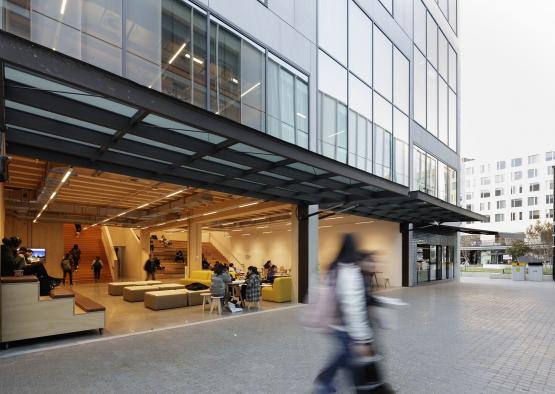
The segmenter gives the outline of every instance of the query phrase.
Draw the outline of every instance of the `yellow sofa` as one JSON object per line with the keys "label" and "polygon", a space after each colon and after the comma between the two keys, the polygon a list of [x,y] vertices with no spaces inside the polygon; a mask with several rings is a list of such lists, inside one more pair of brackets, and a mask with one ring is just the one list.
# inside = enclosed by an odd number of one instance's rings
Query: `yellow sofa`
{"label": "yellow sofa", "polygon": [[279,277],[274,280],[272,287],[262,287],[262,300],[281,303],[282,302],[291,302],[292,284],[292,277]]}
{"label": "yellow sofa", "polygon": [[190,276],[187,278],[180,279],[178,282],[181,284],[186,285],[193,283],[200,283],[205,285],[209,287],[211,286],[211,278],[213,272],[209,270],[197,270],[195,271],[191,271]]}

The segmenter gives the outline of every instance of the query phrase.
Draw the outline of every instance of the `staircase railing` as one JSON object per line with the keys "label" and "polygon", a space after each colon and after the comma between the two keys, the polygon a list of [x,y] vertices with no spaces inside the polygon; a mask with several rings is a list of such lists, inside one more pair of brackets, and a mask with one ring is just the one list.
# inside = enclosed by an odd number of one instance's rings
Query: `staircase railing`
{"label": "staircase railing", "polygon": [[106,256],[108,260],[108,264],[112,277],[114,281],[119,279],[118,276],[118,269],[117,269],[119,262],[113,244],[109,230],[106,226],[101,226],[101,237]]}
{"label": "staircase railing", "polygon": [[[235,264],[239,265],[242,269],[244,272],[246,269],[244,265],[231,251],[231,250],[221,243],[217,238],[213,237],[211,233],[208,233],[209,237],[208,241],[217,249],[227,258],[230,260]],[[231,257],[231,259],[228,258]]]}

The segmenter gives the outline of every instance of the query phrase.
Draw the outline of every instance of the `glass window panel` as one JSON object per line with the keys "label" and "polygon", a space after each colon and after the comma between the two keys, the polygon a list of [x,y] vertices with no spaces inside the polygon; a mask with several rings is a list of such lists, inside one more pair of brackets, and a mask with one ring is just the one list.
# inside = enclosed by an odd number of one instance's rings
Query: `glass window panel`
{"label": "glass window panel", "polygon": [[368,165],[370,161],[371,164],[372,156],[372,123],[370,122],[363,116],[358,115],[356,125],[357,130],[356,149],[356,166],[361,169],[365,169],[371,172],[371,165],[372,164]]}
{"label": "glass window panel", "polygon": [[357,122],[358,114],[350,108],[349,112],[348,127],[348,163],[353,166],[357,166]]}
{"label": "glass window panel", "polygon": [[444,201],[449,202],[449,180],[448,167],[440,161],[438,163],[438,198]]}
{"label": "glass window panel", "polygon": [[426,157],[426,185],[427,193],[433,196],[437,196],[437,159],[436,159],[428,155]]}
{"label": "glass window panel", "polygon": [[54,20],[44,16],[36,12],[32,12],[31,19],[31,40],[37,43],[73,57],[79,59],[81,58],[81,35],[80,31]]}
{"label": "glass window panel", "polygon": [[393,14],[393,0],[380,0],[380,2],[386,9],[390,14]]}
{"label": "glass window panel", "polygon": [[372,22],[352,0],[350,0],[349,29],[349,68],[360,78],[370,85],[372,85]]}
{"label": "glass window panel", "polygon": [[388,131],[392,131],[392,105],[380,96],[374,92],[374,122],[382,127]]}
{"label": "glass window panel", "polygon": [[308,84],[300,79],[296,78],[295,83],[296,88],[295,97],[296,112],[295,116],[297,133],[297,145],[308,149]]}
{"label": "glass window panel", "polygon": [[214,144],[217,144],[226,140],[225,138],[209,133],[201,131],[192,127],[188,125],[155,115],[149,114],[144,120],[144,122],[158,126],[163,128],[170,129],[178,133],[186,135],[195,138],[210,142]]}
{"label": "glass window panel", "polygon": [[427,63],[427,130],[434,135],[437,136],[437,127],[438,121],[437,117],[438,105],[438,94],[437,73],[430,63]]}
{"label": "glass window panel", "polygon": [[426,65],[426,59],[415,47],[414,50],[414,120],[424,127],[426,127],[426,93],[427,85],[426,76],[427,72]]}
{"label": "glass window panel", "polygon": [[448,170],[450,182],[449,189],[449,202],[454,205],[457,205],[457,172],[453,169],[449,167]]}
{"label": "glass window panel", "polygon": [[439,6],[441,10],[446,17],[447,19],[448,15],[448,0],[439,0],[438,3]]}
{"label": "glass window panel", "polygon": [[431,62],[434,67],[437,67],[437,41],[438,29],[436,24],[434,20],[428,12],[427,19],[427,54],[426,52],[427,59]]}
{"label": "glass window panel", "polygon": [[347,63],[347,0],[318,0],[318,35],[319,45],[345,66]]}
{"label": "glass window panel", "polygon": [[321,94],[321,110],[320,112],[321,120],[320,124],[322,140],[322,147],[321,152],[326,156],[333,158],[335,157],[335,151],[334,147],[335,143],[337,111],[337,102],[332,98],[324,94]]}
{"label": "glass window panel", "polygon": [[218,51],[218,61],[219,107],[219,114],[235,121],[240,121],[241,85],[241,75],[240,71],[241,61],[241,39],[237,36],[229,31],[219,26]]}
{"label": "glass window panel", "polygon": [[141,137],[128,133],[122,138],[131,140],[145,144],[181,153],[188,155],[192,155],[196,152],[177,147],[160,142],[153,140]]}
{"label": "glass window panel", "polygon": [[126,78],[134,81],[140,84],[159,91],[161,82],[160,77],[160,65],[156,64],[134,55],[128,51],[126,55]]}
{"label": "glass window panel", "polygon": [[281,127],[280,114],[279,85],[279,78],[280,68],[278,64],[270,60],[268,61],[268,88],[267,92],[268,98],[267,119],[267,132],[272,135],[280,138],[280,131]]}
{"label": "glass window panel", "polygon": [[409,161],[408,144],[395,138],[395,162],[394,181],[403,185],[408,186],[409,178]]}
{"label": "glass window panel", "polygon": [[206,108],[207,76],[207,58],[206,37],[207,33],[206,28],[206,16],[193,9],[193,38],[192,51],[193,81],[193,99],[192,103],[202,108]]}
{"label": "glass window panel", "polygon": [[392,138],[391,134],[381,127],[375,124],[374,143],[375,148],[374,157],[375,160],[374,165],[374,173],[377,175],[387,179],[391,179],[391,162]]}
{"label": "glass window panel", "polygon": [[67,26],[70,26],[81,31],[82,23],[82,0],[31,0],[31,8],[32,10],[62,23]]}
{"label": "glass window panel", "polygon": [[351,74],[349,74],[349,106],[354,110],[368,119],[372,119],[372,90],[366,85],[357,78]]}
{"label": "glass window panel", "polygon": [[281,113],[280,111],[281,125],[281,138],[286,141],[293,143],[295,143],[294,126],[295,119],[294,104],[294,76],[283,69],[280,69],[280,105]]}
{"label": "glass window panel", "polygon": [[11,33],[26,39],[30,39],[30,24],[31,20],[30,11],[30,0],[3,0],[4,15],[2,28]]}
{"label": "glass window panel", "polygon": [[449,89],[449,147],[455,151],[457,151],[457,98],[454,92]]}
{"label": "glass window panel", "polygon": [[448,143],[448,88],[446,82],[442,78],[438,78],[439,88],[438,100],[439,120],[438,129],[439,139],[447,145]]}
{"label": "glass window panel", "polygon": [[82,60],[86,62],[97,66],[118,75],[122,74],[121,48],[115,46],[86,34],[82,34]]}
{"label": "glass window panel", "polygon": [[337,130],[336,139],[337,151],[336,156],[336,160],[343,162],[346,162],[347,158],[347,117],[348,115],[347,106],[346,106],[338,102]]}
{"label": "glass window panel", "polygon": [[408,36],[412,36],[413,28],[413,1],[397,1],[399,0],[393,2],[394,11],[393,14],[395,19]]}
{"label": "glass window panel", "polygon": [[347,101],[347,70],[341,66],[323,52],[319,50],[318,67],[318,80],[319,90],[326,93],[331,96],[336,98],[345,104]]}
{"label": "glass window panel", "polygon": [[457,87],[457,55],[453,48],[449,45],[449,85],[456,93]]}
{"label": "glass window panel", "polygon": [[395,107],[394,112],[394,136],[401,141],[408,143],[409,141],[409,120],[407,116],[397,109]]}
{"label": "glass window panel", "polygon": [[127,51],[154,64],[159,66],[161,62],[161,52],[162,32],[161,23],[162,13],[160,1],[142,0],[124,0],[124,4],[126,19],[126,41]]}
{"label": "glass window panel", "polygon": [[[122,2],[110,0],[85,0],[82,6],[82,31],[88,34],[121,48],[122,44]],[[73,2],[70,1],[65,4]]]}
{"label": "glass window panel", "polygon": [[450,25],[451,25],[456,33],[457,29],[457,0],[449,0],[449,5],[448,9],[449,13],[448,17]]}
{"label": "glass window panel", "polygon": [[394,48],[394,104],[407,114],[409,114],[409,60],[396,48]]}
{"label": "glass window panel", "polygon": [[215,22],[210,22],[210,56],[211,60],[210,69],[210,110],[215,113],[219,112],[218,91],[218,69],[216,56],[217,50],[217,45],[218,27]]}
{"label": "glass window panel", "polygon": [[390,40],[374,25],[374,52],[373,56],[374,62],[374,88],[390,101],[392,101],[392,58],[393,54],[392,52],[393,46]]}
{"label": "glass window panel", "polygon": [[[265,58],[264,54],[256,48],[244,41],[242,42],[241,65],[241,117],[242,123],[259,130],[264,130],[264,113],[265,109],[264,100],[264,92]],[[280,92],[282,97],[281,114],[282,121],[286,121],[291,128],[294,123],[294,91],[292,75],[287,77],[283,71],[281,74]]]}
{"label": "glass window panel", "polygon": [[192,66],[192,61],[190,53],[191,49],[191,8],[187,5],[169,0],[164,0],[162,10],[162,79],[161,86],[163,92],[184,101],[188,102],[192,102],[192,88],[191,84]]}
{"label": "glass window panel", "polygon": [[413,189],[422,191],[426,193],[426,180],[425,173],[426,175],[425,160],[425,153],[421,150],[415,147],[414,146],[413,153],[413,171],[414,175],[413,184]]}
{"label": "glass window panel", "polygon": [[426,9],[421,0],[414,0],[414,42],[420,49],[425,55],[426,51],[426,34],[427,26],[426,17],[427,13]]}
{"label": "glass window panel", "polygon": [[440,30],[438,36],[438,70],[441,76],[447,81],[448,75],[448,48],[449,44],[446,38]]}

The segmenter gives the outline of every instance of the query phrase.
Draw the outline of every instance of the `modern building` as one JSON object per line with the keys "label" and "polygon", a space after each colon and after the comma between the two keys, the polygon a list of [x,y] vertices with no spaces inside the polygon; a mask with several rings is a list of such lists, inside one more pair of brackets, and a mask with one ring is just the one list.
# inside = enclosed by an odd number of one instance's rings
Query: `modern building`
{"label": "modern building", "polygon": [[[331,261],[343,232],[357,232],[364,248],[377,250],[382,259],[379,271],[394,286],[413,286],[421,282],[457,277],[458,227],[440,224],[483,220],[482,216],[461,207],[458,200],[460,186],[457,0],[240,0],[110,0],[5,0],[2,4],[0,47],[3,133],[11,172],[2,190],[2,231],[9,236],[26,228],[28,243],[49,243],[56,262],[64,249],[59,237],[61,223],[81,223],[84,232],[100,226],[129,251],[131,242],[142,248],[133,260],[135,265],[147,256],[151,236],[162,231],[184,234],[190,271],[200,270],[205,232],[224,234],[232,257],[242,264],[273,258],[292,272],[294,300],[302,300],[319,269]],[[136,280],[142,273],[141,266],[132,266],[124,274]]]}
{"label": "modern building", "polygon": [[553,167],[555,163],[555,151],[548,151],[514,157],[504,157],[496,160],[490,159],[484,161],[463,159],[462,196],[463,206],[486,216],[488,221],[472,226],[502,232],[524,233],[529,226],[539,221],[553,222],[553,210],[554,188]]}

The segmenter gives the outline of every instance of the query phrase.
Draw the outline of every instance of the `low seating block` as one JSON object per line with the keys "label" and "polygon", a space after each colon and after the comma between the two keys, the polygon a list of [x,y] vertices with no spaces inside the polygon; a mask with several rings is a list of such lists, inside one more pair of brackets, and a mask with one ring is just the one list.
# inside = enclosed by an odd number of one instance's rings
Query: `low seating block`
{"label": "low seating block", "polygon": [[203,301],[203,297],[202,294],[207,292],[209,293],[210,292],[209,288],[208,290],[204,290],[192,291],[188,290],[188,305],[191,306],[202,305]]}
{"label": "low seating block", "polygon": [[160,284],[162,285],[158,285],[158,289],[161,290],[174,290],[185,289],[185,285],[181,284]]}
{"label": "low seating block", "polygon": [[158,291],[158,285],[150,285],[148,286],[128,286],[123,288],[123,297],[126,301],[131,302],[135,302],[144,301],[144,293],[151,291]]}
{"label": "low seating block", "polygon": [[133,286],[140,286],[160,284],[163,282],[159,281],[151,280],[149,281],[139,281],[117,282],[112,282],[108,284],[108,294],[115,296],[119,296],[123,295],[123,288]]}
{"label": "low seating block", "polygon": [[176,289],[172,290],[164,290],[149,292],[144,293],[144,306],[154,310],[158,310],[174,308],[185,307],[188,305],[188,295],[189,291],[185,289]]}

